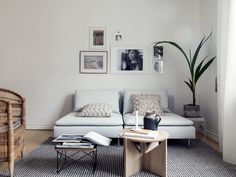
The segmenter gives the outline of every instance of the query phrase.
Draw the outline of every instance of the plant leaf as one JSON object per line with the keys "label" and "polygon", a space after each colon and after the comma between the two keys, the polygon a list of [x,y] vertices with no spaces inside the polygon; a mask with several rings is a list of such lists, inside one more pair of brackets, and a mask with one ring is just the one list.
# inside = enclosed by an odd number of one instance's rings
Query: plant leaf
{"label": "plant leaf", "polygon": [[189,50],[189,58],[190,56],[189,60],[191,64],[192,61],[192,56],[190,48]]}
{"label": "plant leaf", "polygon": [[205,36],[203,37],[196,50],[192,59],[192,61],[190,67],[190,71],[193,76],[194,76],[194,67],[200,51],[202,47],[211,36],[212,35],[212,31],[206,39]]}
{"label": "plant leaf", "polygon": [[183,49],[176,43],[171,41],[162,41],[155,43],[154,47],[155,46],[156,46],[163,43],[167,43],[172,45],[181,51],[181,52],[184,56],[188,64],[188,65],[190,69],[190,61],[187,56]]}
{"label": "plant leaf", "polygon": [[209,67],[216,57],[214,57],[208,61],[201,69],[199,72],[198,77],[195,78],[195,84],[197,82],[200,77],[208,67]]}
{"label": "plant leaf", "polygon": [[191,84],[186,81],[184,81],[188,86],[193,93],[193,89],[191,85]]}
{"label": "plant leaf", "polygon": [[206,36],[204,36],[198,46],[195,52],[191,62],[190,69],[191,74],[194,75],[194,67],[199,53],[204,41],[205,37]]}
{"label": "plant leaf", "polygon": [[195,76],[194,81],[196,84],[196,79],[198,79],[200,77],[199,74],[202,67],[202,65],[205,60],[208,56],[204,57],[204,58],[197,67],[195,71]]}

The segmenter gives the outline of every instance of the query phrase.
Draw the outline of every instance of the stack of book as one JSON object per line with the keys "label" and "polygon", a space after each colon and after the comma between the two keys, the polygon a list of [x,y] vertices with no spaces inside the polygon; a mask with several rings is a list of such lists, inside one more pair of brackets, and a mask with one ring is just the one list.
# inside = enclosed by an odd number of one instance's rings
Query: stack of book
{"label": "stack of book", "polygon": [[94,148],[94,145],[93,144],[89,142],[85,143],[84,141],[84,143],[82,142],[76,143],[72,143],[68,142],[68,143],[65,142],[61,144],[58,144],[57,143],[56,148],[82,148],[86,149],[87,148]]}
{"label": "stack of book", "polygon": [[56,148],[93,148],[96,143],[98,145],[109,146],[111,139],[110,139],[95,132],[94,132],[91,131],[84,135],[78,134],[63,134],[52,141],[54,143],[56,143]]}
{"label": "stack of book", "polygon": [[56,148],[92,148],[95,146],[91,143],[93,142],[89,142],[85,140],[82,140],[83,136],[83,135],[68,134],[64,134],[62,135],[57,138],[53,140],[53,143],[57,143],[56,146]]}
{"label": "stack of book", "polygon": [[159,132],[150,130],[142,129],[132,129],[125,131],[123,134],[123,136],[137,138],[152,139],[156,139],[158,135],[158,133]]}

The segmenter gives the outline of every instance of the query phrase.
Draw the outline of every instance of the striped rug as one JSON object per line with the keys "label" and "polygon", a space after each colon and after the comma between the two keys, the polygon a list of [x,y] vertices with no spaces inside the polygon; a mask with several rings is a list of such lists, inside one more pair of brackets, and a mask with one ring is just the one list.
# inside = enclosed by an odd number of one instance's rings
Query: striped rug
{"label": "striped rug", "polygon": [[[45,143],[28,155],[21,160],[15,163],[15,167],[14,176],[17,177],[87,177],[121,177],[123,169],[122,170],[123,146],[118,147],[114,146],[106,147],[98,147],[98,164],[97,169],[94,174],[92,173],[91,160],[88,158],[85,159],[78,164],[75,164],[67,168],[62,170],[58,175],[56,172],[56,153],[54,149],[54,146],[47,143]],[[186,148],[183,144],[179,143],[174,143],[172,142],[168,144],[168,177],[236,177],[236,166],[225,163],[222,160],[222,156],[217,152],[208,146],[203,143],[198,141],[194,141],[191,149]],[[142,171],[138,173],[133,175],[132,177],[154,177],[155,175]],[[0,174],[1,177],[5,177],[8,175],[8,171],[5,171]]]}

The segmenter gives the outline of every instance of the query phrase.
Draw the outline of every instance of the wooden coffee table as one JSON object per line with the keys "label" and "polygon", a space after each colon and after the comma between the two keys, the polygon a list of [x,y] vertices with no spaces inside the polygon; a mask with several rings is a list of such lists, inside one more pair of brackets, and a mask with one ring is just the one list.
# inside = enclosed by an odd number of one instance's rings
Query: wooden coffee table
{"label": "wooden coffee table", "polygon": [[123,177],[127,177],[142,170],[144,170],[158,175],[162,177],[166,177],[167,175],[167,140],[169,136],[170,135],[166,132],[162,131],[157,131],[158,135],[156,139],[148,139],[132,137],[123,136],[123,133],[128,129],[124,129],[120,134],[124,141],[124,166]]}

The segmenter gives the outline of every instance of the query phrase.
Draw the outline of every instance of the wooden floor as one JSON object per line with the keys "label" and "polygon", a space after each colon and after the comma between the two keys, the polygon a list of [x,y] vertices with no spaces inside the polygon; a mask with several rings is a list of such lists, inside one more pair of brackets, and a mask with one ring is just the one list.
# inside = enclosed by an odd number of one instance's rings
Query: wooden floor
{"label": "wooden floor", "polygon": [[[53,131],[39,130],[27,130],[26,129],[24,139],[25,137],[25,142],[24,155],[26,155],[30,153],[36,148],[40,146],[44,141],[48,139],[48,138],[53,136]],[[1,171],[7,168],[7,163],[0,162],[0,171]]]}
{"label": "wooden floor", "polygon": [[[53,136],[53,131],[51,130],[26,130],[25,133],[25,144],[24,155],[30,154],[33,150],[40,146],[44,141],[48,139],[48,138]],[[207,138],[206,142],[205,140],[204,142],[216,150],[219,151],[219,144],[212,140]],[[7,163],[0,163],[0,171],[1,171],[7,168]],[[198,138],[202,138],[202,136],[203,135],[199,134]]]}

